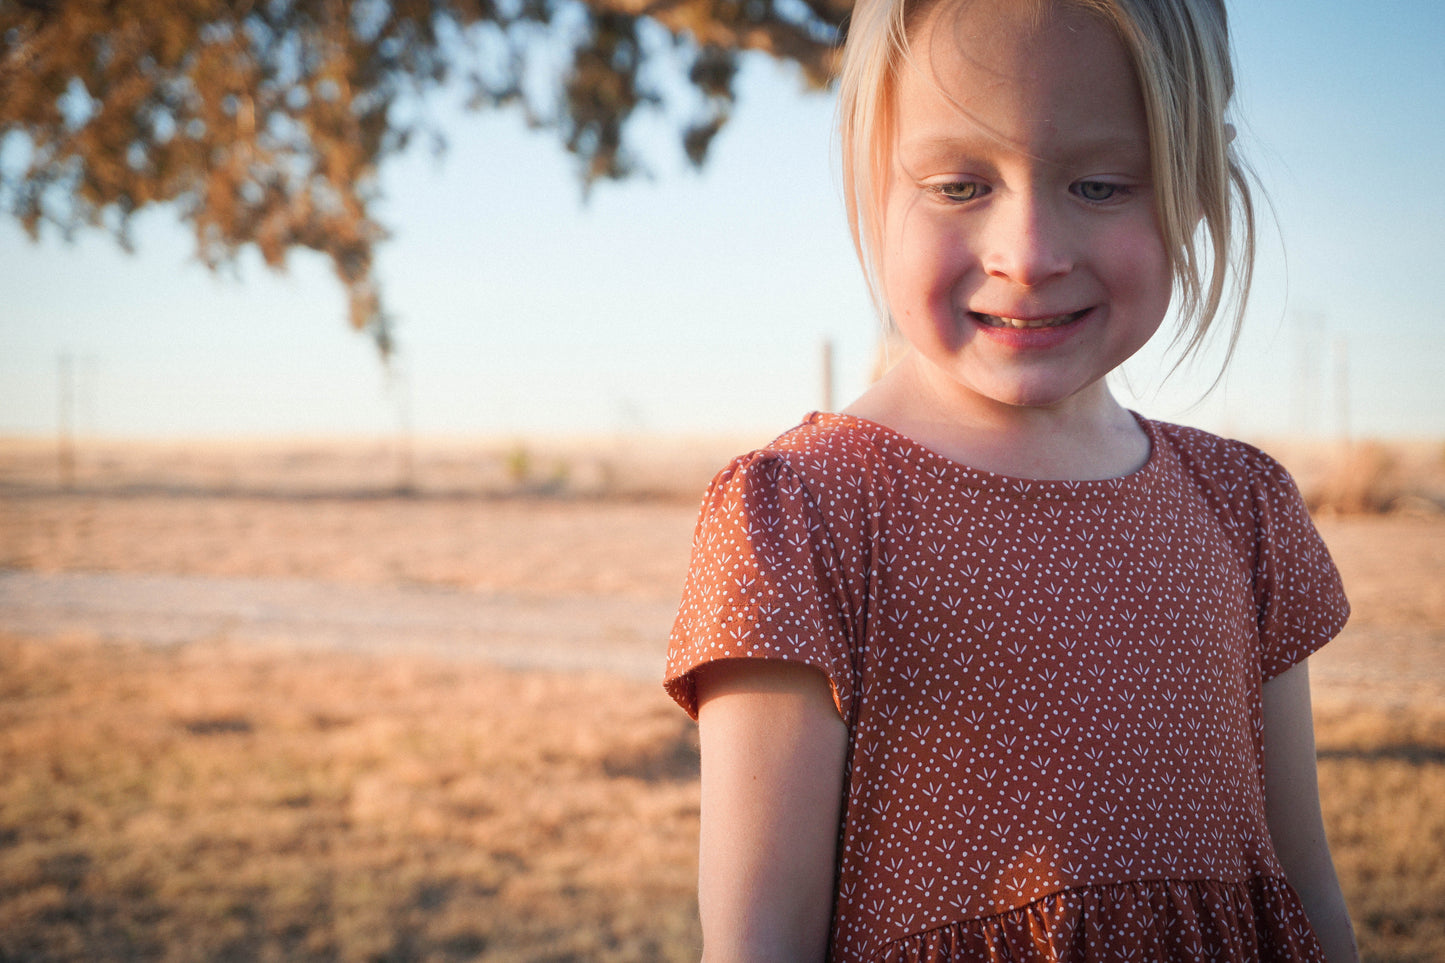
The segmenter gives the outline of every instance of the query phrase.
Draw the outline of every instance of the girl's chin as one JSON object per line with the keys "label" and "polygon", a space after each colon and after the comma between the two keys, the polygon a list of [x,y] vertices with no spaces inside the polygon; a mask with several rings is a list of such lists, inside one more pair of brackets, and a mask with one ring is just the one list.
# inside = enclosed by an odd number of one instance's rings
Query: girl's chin
{"label": "girl's chin", "polygon": [[966,415],[965,409],[976,411],[988,409],[1001,413],[1030,410],[1080,411],[1109,403],[1111,397],[1103,379],[1090,380],[1078,371],[1062,370],[1020,370],[1009,372],[968,370],[953,359],[924,360],[916,351],[912,356],[923,365],[911,375],[919,378],[928,395],[945,405],[959,405],[958,415]]}

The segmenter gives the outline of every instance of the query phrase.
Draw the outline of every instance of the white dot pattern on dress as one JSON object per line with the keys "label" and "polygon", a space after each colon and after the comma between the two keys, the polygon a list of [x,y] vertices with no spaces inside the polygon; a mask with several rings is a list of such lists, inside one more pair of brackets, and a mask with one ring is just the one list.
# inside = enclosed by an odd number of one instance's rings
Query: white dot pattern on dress
{"label": "white dot pattern on dress", "polygon": [[832,959],[1128,959],[1134,946],[1172,947],[1169,958],[1314,959],[1318,949],[1275,858],[1264,819],[1260,685],[1332,638],[1349,613],[1337,573],[1286,472],[1258,450],[1187,428],[1139,420],[1152,441],[1149,463],[1124,479],[1045,483],[970,470],[878,425],[846,416],[817,414],[766,449],[738,459],[712,483],[698,525],[689,577],[670,645],[667,689],[693,715],[692,669],[720,658],[782,659],[814,665],[827,675],[851,733],[832,945]]}

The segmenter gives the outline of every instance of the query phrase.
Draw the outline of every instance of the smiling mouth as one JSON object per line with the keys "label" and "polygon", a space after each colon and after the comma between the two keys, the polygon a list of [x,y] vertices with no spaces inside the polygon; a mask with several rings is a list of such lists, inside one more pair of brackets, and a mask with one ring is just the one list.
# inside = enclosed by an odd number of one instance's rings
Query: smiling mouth
{"label": "smiling mouth", "polygon": [[997,328],[1026,329],[1052,328],[1062,326],[1078,320],[1087,313],[1087,309],[1066,314],[1036,318],[1022,319],[984,314],[979,312],[970,312],[974,318],[985,326]]}

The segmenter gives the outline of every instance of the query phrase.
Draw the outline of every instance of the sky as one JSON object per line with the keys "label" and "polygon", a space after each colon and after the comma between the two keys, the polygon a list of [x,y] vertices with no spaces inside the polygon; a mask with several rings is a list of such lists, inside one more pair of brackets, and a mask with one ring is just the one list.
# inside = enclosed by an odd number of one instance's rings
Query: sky
{"label": "sky", "polygon": [[[370,341],[346,327],[344,294],[321,257],[301,251],[278,276],[248,253],[234,269],[212,274],[195,260],[189,229],[165,208],[138,217],[134,256],[97,232],[67,244],[51,231],[35,244],[11,221],[0,221],[0,435],[53,435],[62,419],[62,370],[69,370],[71,424],[81,438],[378,437],[406,427],[422,436],[775,433],[823,404],[821,345],[834,345],[837,406],[863,390],[877,344],[877,327],[848,237],[833,146],[833,97],[804,91],[797,73],[760,57],[748,60],[739,78],[739,102],[702,172],[690,170],[670,137],[655,123],[636,130],[650,177],[598,186],[584,203],[573,163],[550,134],[528,131],[516,115],[455,112],[437,103],[451,147],[440,160],[421,148],[383,166],[379,217],[394,233],[377,254],[379,279],[398,324],[399,355],[384,369]],[[1162,381],[1169,360],[1153,344],[1129,363],[1115,385],[1124,402],[1144,413],[1242,437],[1445,437],[1445,309],[1436,295],[1445,262],[1445,6],[1431,0],[1295,2],[1233,4],[1241,144],[1268,196],[1255,287],[1235,360],[1211,394],[1219,350]]]}

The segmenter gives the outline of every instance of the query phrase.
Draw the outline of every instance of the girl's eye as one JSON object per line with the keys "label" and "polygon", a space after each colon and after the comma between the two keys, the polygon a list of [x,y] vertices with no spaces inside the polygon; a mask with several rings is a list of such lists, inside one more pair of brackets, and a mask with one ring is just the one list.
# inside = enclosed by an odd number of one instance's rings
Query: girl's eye
{"label": "girl's eye", "polygon": [[976,182],[958,182],[933,185],[931,191],[947,200],[958,202],[974,200],[985,192],[984,186]]}
{"label": "girl's eye", "polygon": [[1127,192],[1127,188],[1120,185],[1099,181],[1080,181],[1074,186],[1075,193],[1086,201],[1101,202],[1114,199]]}

